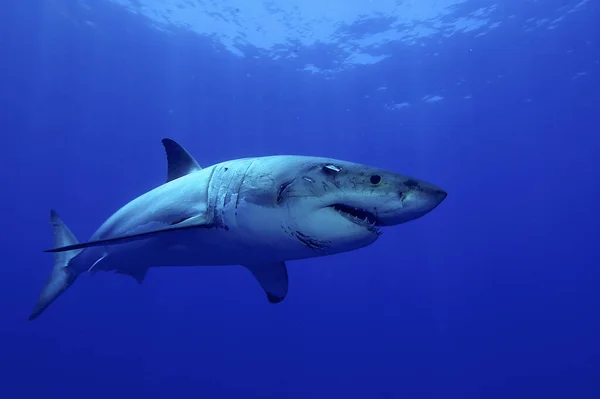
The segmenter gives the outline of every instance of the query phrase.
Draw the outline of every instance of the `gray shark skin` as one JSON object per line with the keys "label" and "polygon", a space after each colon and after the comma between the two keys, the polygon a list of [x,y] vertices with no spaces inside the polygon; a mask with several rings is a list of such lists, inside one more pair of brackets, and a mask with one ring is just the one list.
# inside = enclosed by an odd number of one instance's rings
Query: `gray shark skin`
{"label": "gray shark skin", "polygon": [[285,299],[288,289],[287,261],[318,257],[355,250],[374,243],[381,234],[381,228],[401,224],[424,216],[438,206],[448,195],[445,191],[428,183],[410,177],[360,164],[327,158],[300,156],[272,156],[231,160],[202,168],[186,150],[171,139],[162,139],[168,162],[167,182],[129,202],[106,220],[87,242],[80,244],[54,211],[50,215],[55,247],[46,251],[54,254],[54,267],[29,318],[35,319],[84,272],[111,271],[129,276],[142,283],[150,267],[241,265],[250,270],[265,292],[269,302],[277,303]]}

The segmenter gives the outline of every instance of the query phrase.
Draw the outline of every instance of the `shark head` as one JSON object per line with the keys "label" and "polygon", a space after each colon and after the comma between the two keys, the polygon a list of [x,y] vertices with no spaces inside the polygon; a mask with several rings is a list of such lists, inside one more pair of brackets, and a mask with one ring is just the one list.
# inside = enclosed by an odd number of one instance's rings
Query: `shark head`
{"label": "shark head", "polygon": [[[420,218],[435,209],[448,195],[445,191],[429,183],[399,174],[360,164],[325,158],[297,157],[273,157],[266,161],[264,174],[258,174],[269,183],[250,185],[255,188],[261,188],[261,201],[271,203],[270,210],[278,215],[276,224],[283,227],[305,245],[315,247],[331,253],[343,252],[369,245],[379,237],[383,227],[396,225]],[[247,198],[258,191],[240,193]]]}

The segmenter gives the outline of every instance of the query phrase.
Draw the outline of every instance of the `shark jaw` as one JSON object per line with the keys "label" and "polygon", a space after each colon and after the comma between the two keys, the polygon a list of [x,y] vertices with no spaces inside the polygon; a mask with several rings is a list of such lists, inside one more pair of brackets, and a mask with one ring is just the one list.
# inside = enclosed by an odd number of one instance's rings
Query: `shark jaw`
{"label": "shark jaw", "polygon": [[380,228],[382,225],[381,221],[377,217],[377,216],[370,212],[360,208],[342,204],[334,204],[328,207],[349,221],[381,236]]}

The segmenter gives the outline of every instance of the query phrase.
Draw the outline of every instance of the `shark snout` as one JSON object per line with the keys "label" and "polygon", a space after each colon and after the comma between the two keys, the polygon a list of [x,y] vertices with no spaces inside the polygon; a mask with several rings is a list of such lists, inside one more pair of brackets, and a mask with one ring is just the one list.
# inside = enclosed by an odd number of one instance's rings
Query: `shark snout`
{"label": "shark snout", "polygon": [[419,186],[404,193],[401,193],[403,205],[408,209],[418,212],[422,212],[427,213],[436,208],[448,195],[446,191],[433,185],[425,183],[421,183]]}
{"label": "shark snout", "polygon": [[395,225],[403,223],[420,218],[435,209],[448,195],[446,191],[437,187],[430,185],[421,184],[417,187],[407,190],[399,191],[399,201],[396,206],[385,211],[378,215],[381,223],[388,226]]}
{"label": "shark snout", "polygon": [[448,195],[446,191],[442,190],[443,189],[436,188],[435,191],[432,192],[433,200],[438,202],[437,203],[436,206],[440,204],[447,196]]}

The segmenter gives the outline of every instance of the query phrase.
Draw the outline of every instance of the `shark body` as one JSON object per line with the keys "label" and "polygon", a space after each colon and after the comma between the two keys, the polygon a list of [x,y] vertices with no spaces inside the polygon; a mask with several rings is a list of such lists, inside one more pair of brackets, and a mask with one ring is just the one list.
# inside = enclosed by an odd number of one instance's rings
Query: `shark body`
{"label": "shark body", "polygon": [[282,302],[288,291],[287,261],[330,255],[355,250],[371,244],[380,236],[382,227],[400,224],[423,216],[439,205],[447,196],[445,191],[428,183],[406,176],[359,164],[327,158],[300,156],[272,156],[232,160],[202,168],[184,148],[171,139],[162,139],[168,162],[168,175],[166,183],[132,200],[107,219],[87,242],[80,244],[55,211],[50,216],[54,239],[54,248],[47,251],[54,254],[54,267],[30,316],[30,321],[38,316],[84,272],[110,271],[130,276],[142,283],[150,267],[241,265],[249,269],[262,287],[271,303]]}

